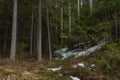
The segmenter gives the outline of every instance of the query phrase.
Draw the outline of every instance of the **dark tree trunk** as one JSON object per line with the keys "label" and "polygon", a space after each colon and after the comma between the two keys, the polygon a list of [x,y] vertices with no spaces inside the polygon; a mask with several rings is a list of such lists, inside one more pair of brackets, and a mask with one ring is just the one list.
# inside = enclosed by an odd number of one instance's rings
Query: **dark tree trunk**
{"label": "dark tree trunk", "polygon": [[34,15],[32,10],[31,24],[31,28],[30,39],[30,53],[32,56],[33,50],[33,32],[34,20]]}

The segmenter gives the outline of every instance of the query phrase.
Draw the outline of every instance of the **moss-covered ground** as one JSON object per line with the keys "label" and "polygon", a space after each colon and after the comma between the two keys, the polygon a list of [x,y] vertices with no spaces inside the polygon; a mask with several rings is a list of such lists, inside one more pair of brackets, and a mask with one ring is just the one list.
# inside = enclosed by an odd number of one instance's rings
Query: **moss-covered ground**
{"label": "moss-covered ground", "polygon": [[[81,79],[79,80],[120,80],[120,47],[119,43],[112,43],[106,46],[102,49],[91,54],[87,56],[82,56],[77,58],[71,57],[67,59],[63,60],[54,60],[51,62],[45,60],[41,62],[31,61],[12,61],[8,59],[1,59],[0,62],[0,80],[73,80],[69,77],[71,76],[75,76],[79,78]],[[61,66],[62,66],[62,69],[58,71],[52,72],[54,71],[49,71],[46,69],[50,68],[57,67]],[[79,63],[84,63],[85,67],[78,66],[75,68],[71,65],[77,64]],[[94,66],[90,66],[93,64],[94,64]]]}

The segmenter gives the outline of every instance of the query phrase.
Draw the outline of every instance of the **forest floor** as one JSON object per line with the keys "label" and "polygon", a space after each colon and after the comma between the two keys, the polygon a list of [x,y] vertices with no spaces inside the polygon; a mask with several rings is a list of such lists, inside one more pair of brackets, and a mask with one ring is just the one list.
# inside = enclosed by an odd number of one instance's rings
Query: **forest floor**
{"label": "forest floor", "polygon": [[[104,50],[100,50],[93,53],[88,56],[83,56],[76,58],[71,57],[64,60],[55,60],[51,62],[45,60],[39,63],[34,61],[11,61],[8,59],[1,59],[0,62],[0,80],[120,80],[120,54],[117,54],[117,51],[116,54],[116,55],[111,52],[113,51],[106,50],[102,49]],[[80,79],[72,79],[72,77],[75,77]]]}

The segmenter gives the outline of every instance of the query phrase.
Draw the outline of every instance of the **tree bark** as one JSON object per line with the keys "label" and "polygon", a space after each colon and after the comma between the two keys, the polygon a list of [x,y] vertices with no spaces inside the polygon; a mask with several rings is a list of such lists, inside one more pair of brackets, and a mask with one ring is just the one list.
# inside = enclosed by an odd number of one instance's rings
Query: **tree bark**
{"label": "tree bark", "polygon": [[51,61],[52,60],[52,56],[51,45],[51,41],[50,32],[49,19],[49,12],[47,7],[47,23],[48,35],[48,40],[49,52],[49,60]]}
{"label": "tree bark", "polygon": [[31,24],[31,30],[30,37],[31,35],[30,40],[30,53],[32,56],[33,50],[33,31],[34,19],[34,15],[32,10]]}
{"label": "tree bark", "polygon": [[[61,35],[63,34],[63,7],[61,6]],[[61,46],[63,43],[63,39],[61,37]],[[61,4],[62,5],[62,1],[61,0]]]}
{"label": "tree bark", "polygon": [[71,8],[69,3],[69,18],[68,29],[68,33],[70,37],[71,34]]}
{"label": "tree bark", "polygon": [[5,25],[6,29],[5,27],[6,31],[5,29],[5,35],[4,46],[4,50],[3,48],[4,53],[6,53],[7,43],[7,35],[8,29]]}
{"label": "tree bark", "polygon": [[78,0],[78,24],[79,22],[80,18],[79,20],[80,16],[80,0]]}
{"label": "tree bark", "polygon": [[13,13],[13,22],[12,29],[12,33],[11,46],[10,58],[11,60],[15,60],[16,48],[16,40],[17,26],[17,0],[14,0]]}
{"label": "tree bark", "polygon": [[93,8],[93,0],[89,0],[90,6],[90,14],[92,12]]}
{"label": "tree bark", "polygon": [[38,45],[37,49],[38,51],[37,50],[38,54],[38,61],[41,61],[42,59],[42,0],[39,0],[39,17],[38,30]]}
{"label": "tree bark", "polygon": [[115,9],[115,38],[117,42],[118,36],[118,30],[117,23],[118,25],[117,20],[117,11]]}

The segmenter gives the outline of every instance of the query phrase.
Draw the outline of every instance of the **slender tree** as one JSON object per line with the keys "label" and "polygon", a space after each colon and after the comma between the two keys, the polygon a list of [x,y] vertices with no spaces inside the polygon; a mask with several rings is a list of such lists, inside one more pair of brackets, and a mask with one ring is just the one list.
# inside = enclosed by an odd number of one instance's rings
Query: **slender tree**
{"label": "slender tree", "polygon": [[71,9],[70,0],[69,1],[69,6],[68,7],[69,11],[69,15],[68,22],[69,20],[68,27],[68,33],[70,37],[71,33]]}
{"label": "slender tree", "polygon": [[33,25],[34,21],[34,15],[32,10],[32,15],[31,19],[32,17],[31,22],[31,26],[30,39],[30,53],[32,56],[33,49],[32,51],[33,45],[33,27],[34,23]]}
{"label": "slender tree", "polygon": [[[63,11],[62,0],[61,1],[61,36],[63,33]],[[61,37],[61,46],[63,43],[63,39]]]}
{"label": "slender tree", "polygon": [[92,12],[93,8],[93,0],[89,0],[90,10],[90,14]]}
{"label": "slender tree", "polygon": [[38,29],[38,45],[37,49],[38,55],[38,61],[41,61],[42,59],[42,0],[39,0],[39,11],[37,12],[39,12],[38,16],[39,14],[39,18]]}
{"label": "slender tree", "polygon": [[118,36],[118,30],[117,23],[118,25],[117,19],[118,15],[116,9],[115,12],[115,38],[117,42]]}
{"label": "slender tree", "polygon": [[80,16],[80,0],[78,0],[78,23],[80,19],[79,20]]}
{"label": "slender tree", "polygon": [[[32,56],[33,50],[33,32],[34,20],[34,16],[33,7],[32,5],[32,9],[31,18],[31,26],[30,39],[30,53]],[[33,3],[33,0],[32,1]]]}
{"label": "slender tree", "polygon": [[47,7],[47,23],[48,35],[48,40],[49,52],[49,59],[51,62],[52,58],[52,54],[51,47],[51,42],[50,31],[49,18],[49,11]]}
{"label": "slender tree", "polygon": [[13,20],[12,33],[11,46],[10,58],[11,60],[15,60],[16,48],[16,40],[17,26],[17,0],[14,0],[13,11]]}
{"label": "slender tree", "polygon": [[4,46],[3,52],[6,53],[7,43],[7,38],[8,28],[5,26],[6,31],[5,29],[5,35]]}

